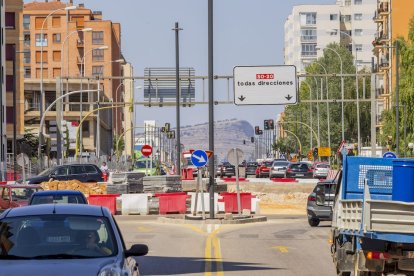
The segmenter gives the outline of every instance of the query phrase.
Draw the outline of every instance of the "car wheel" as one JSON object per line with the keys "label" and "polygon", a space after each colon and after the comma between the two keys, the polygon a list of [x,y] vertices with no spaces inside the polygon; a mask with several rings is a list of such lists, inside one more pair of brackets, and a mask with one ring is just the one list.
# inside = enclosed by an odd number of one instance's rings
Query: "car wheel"
{"label": "car wheel", "polygon": [[320,221],[320,220],[316,218],[311,218],[313,219],[308,219],[308,222],[311,227],[317,227],[319,225]]}

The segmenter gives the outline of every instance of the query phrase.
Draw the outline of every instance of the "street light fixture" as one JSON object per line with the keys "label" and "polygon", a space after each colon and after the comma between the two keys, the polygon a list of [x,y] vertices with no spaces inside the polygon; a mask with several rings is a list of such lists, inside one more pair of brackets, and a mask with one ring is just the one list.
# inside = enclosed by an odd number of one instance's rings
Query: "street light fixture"
{"label": "street light fixture", "polygon": [[409,144],[408,142],[408,147],[410,151],[410,156],[412,159],[412,155],[414,147],[414,143],[410,142]]}
{"label": "street light fixture", "polygon": [[[62,73],[64,72],[63,68],[64,52],[64,48],[65,44],[69,37],[73,34],[78,33],[78,30],[76,30],[71,32],[65,37],[65,38],[62,44],[61,51],[61,56],[62,54],[61,61],[61,76],[65,75]],[[84,33],[86,32],[90,32],[94,29],[90,28],[85,28],[81,30],[80,31]],[[69,69],[68,67],[67,75],[68,77],[69,75]],[[68,56],[69,58],[69,54],[68,52]],[[69,51],[69,46],[68,49]],[[69,66],[69,63],[68,64]]]}

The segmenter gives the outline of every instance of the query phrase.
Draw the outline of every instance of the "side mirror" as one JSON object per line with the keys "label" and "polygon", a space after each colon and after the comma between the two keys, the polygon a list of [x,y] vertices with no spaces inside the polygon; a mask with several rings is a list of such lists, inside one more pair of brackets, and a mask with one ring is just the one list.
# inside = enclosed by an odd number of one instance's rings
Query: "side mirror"
{"label": "side mirror", "polygon": [[319,206],[324,206],[325,204],[325,185],[318,185],[316,191],[316,204]]}
{"label": "side mirror", "polygon": [[143,256],[147,254],[149,250],[147,245],[143,244],[133,244],[130,249],[125,251],[125,257],[138,256]]}

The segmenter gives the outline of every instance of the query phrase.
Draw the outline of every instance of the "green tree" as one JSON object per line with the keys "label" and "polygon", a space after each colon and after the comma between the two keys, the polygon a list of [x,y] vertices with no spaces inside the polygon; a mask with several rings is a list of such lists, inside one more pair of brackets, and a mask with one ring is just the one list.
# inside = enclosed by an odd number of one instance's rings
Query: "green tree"
{"label": "green tree", "polygon": [[[299,94],[299,104],[285,107],[285,121],[287,122],[284,126],[297,135],[302,142],[304,154],[312,148],[317,146],[317,141],[308,128],[292,122],[299,121],[310,125],[312,116],[313,123],[312,128],[317,133],[317,103],[312,104],[300,102],[304,100],[328,99],[338,101],[329,104],[331,146],[334,151],[340,145],[342,138],[341,101],[341,76],[327,77],[329,94],[326,93],[326,77],[317,77],[308,77],[300,83]],[[328,74],[340,74],[341,62],[335,52],[329,50],[325,50],[320,58],[315,62],[306,67],[306,73],[311,74],[325,74],[324,67]],[[356,103],[353,101],[344,103],[344,111],[345,139],[349,142],[357,143],[357,120]],[[337,52],[341,57],[343,64],[343,74],[355,74],[354,59],[351,52],[347,48],[335,43],[326,46]],[[328,126],[327,118],[328,111],[326,103],[319,103],[320,147],[328,147]],[[366,103],[360,102],[361,143],[366,138],[370,138],[370,103]],[[344,77],[344,99],[356,99],[356,95],[355,76],[350,77]],[[370,98],[370,87],[369,78],[365,80],[365,98]],[[360,100],[362,97],[363,78],[359,78]],[[321,81],[323,88],[321,94]],[[360,73],[366,73],[364,70]]]}
{"label": "green tree", "polygon": [[[404,153],[409,155],[408,142],[414,142],[414,63],[414,16],[409,23],[409,31],[407,39],[401,37],[397,38],[399,47],[400,61],[399,70],[400,74],[399,87],[399,105],[400,107],[398,132],[399,130],[399,137],[400,153]],[[392,108],[383,112],[381,118],[383,129],[381,137],[381,145],[387,145],[387,137],[392,135],[391,149],[394,149],[396,144],[395,138],[396,134],[396,111],[395,107],[396,99],[394,94],[392,101]],[[404,142],[404,121],[406,118],[406,126],[407,140]]]}
{"label": "green tree", "polygon": [[119,159],[119,155],[120,157],[122,153],[125,148],[125,145],[124,136],[117,135],[115,134],[113,138],[113,144],[114,152]]}

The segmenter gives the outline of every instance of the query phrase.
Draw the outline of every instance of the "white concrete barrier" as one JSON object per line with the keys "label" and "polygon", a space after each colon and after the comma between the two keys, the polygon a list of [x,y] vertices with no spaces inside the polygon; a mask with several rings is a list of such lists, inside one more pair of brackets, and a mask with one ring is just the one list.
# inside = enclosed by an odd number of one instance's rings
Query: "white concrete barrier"
{"label": "white concrete barrier", "polygon": [[148,199],[149,195],[147,194],[123,194],[122,196],[121,194],[122,206],[122,215],[137,214],[144,215],[148,214]]}
{"label": "white concrete barrier", "polygon": [[[210,208],[210,204],[209,193],[204,193],[204,200],[205,212],[208,213],[209,213]],[[195,204],[195,194],[197,193],[191,192],[187,194],[191,196],[191,207],[190,212],[191,214],[194,210]],[[197,209],[197,213],[201,213],[202,212],[201,193],[198,194]],[[217,193],[215,193],[214,196],[214,204],[216,213],[217,213],[218,207],[218,199],[219,197]]]}

